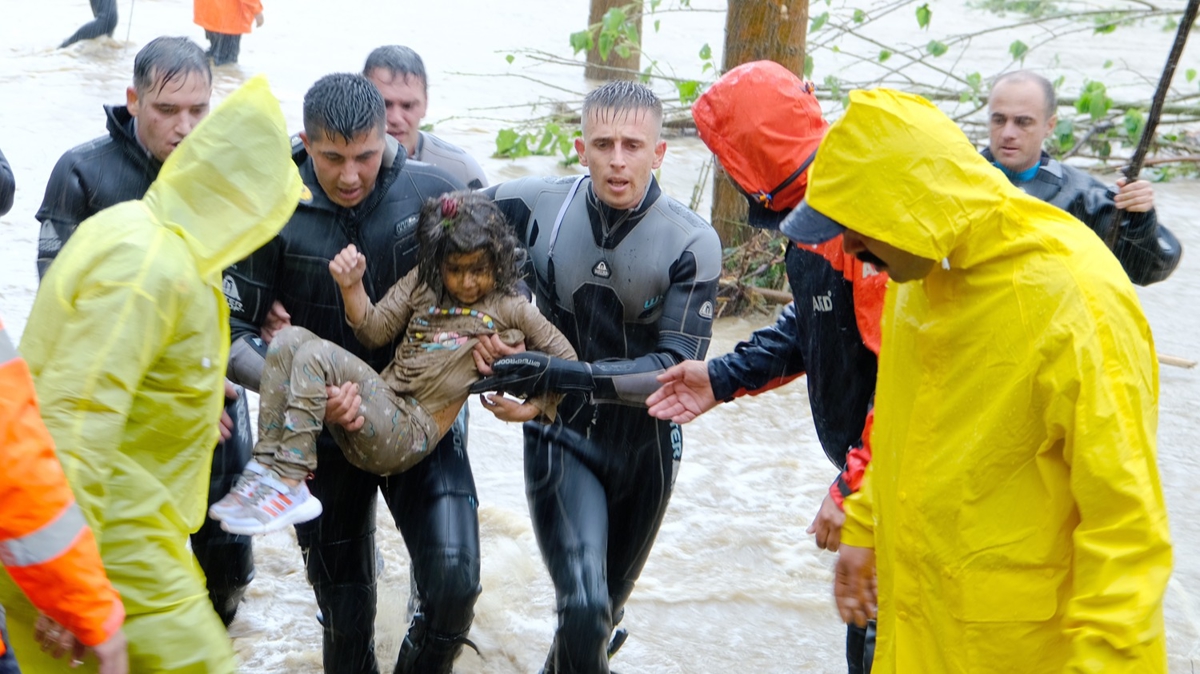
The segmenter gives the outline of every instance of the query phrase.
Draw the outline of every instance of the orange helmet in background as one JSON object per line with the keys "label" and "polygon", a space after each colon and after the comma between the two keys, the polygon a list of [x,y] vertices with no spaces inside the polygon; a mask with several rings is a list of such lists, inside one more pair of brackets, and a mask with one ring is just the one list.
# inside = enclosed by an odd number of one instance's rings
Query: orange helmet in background
{"label": "orange helmet in background", "polygon": [[749,204],[749,223],[758,228],[777,229],[782,218],[802,200],[807,186],[807,170],[828,127],[812,86],[778,63],[771,61],[755,61],[738,66],[720,77],[691,107],[700,138],[715,155],[732,180],[747,197]]}

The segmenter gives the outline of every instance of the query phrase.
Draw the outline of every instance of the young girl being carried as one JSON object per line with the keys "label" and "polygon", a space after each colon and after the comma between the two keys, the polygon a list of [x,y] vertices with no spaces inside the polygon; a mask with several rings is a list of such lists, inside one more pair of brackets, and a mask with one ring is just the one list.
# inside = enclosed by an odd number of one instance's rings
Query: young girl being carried
{"label": "young girl being carried", "polygon": [[[323,509],[304,481],[317,468],[316,441],[323,426],[327,386],[359,385],[364,423],[356,432],[332,425],[329,430],[351,464],[380,476],[400,473],[422,460],[451,426],[467,398],[469,385],[479,378],[472,352],[480,337],[496,334],[508,345],[524,342],[531,348],[563,358],[576,359],[570,343],[515,289],[519,278],[517,242],[499,210],[490,200],[473,192],[458,192],[427,201],[421,211],[418,233],[421,257],[416,268],[393,286],[377,305],[372,305],[362,283],[367,259],[351,244],[330,262],[330,271],[343,296],[347,321],[364,347],[380,348],[404,333],[392,361],[381,375],[352,353],[300,327],[290,327],[278,332],[269,347],[261,383],[258,439],[251,462],[230,493],[210,508],[209,514],[232,533],[257,535],[316,518]],[[550,395],[510,404],[506,419],[552,421],[561,396]]]}

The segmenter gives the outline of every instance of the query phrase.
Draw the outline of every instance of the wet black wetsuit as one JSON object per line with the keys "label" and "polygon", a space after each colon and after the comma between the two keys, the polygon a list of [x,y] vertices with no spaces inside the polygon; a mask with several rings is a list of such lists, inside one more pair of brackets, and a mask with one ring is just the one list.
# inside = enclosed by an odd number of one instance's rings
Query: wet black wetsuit
{"label": "wet black wetsuit", "polygon": [[7,160],[1,151],[0,154],[0,215],[6,214],[11,208],[13,204],[15,189],[15,179]]}
{"label": "wet black wetsuit", "polygon": [[103,35],[112,36],[118,21],[117,0],[90,0],[91,7],[94,19],[81,27],[70,37],[61,44],[60,48],[64,48],[81,40],[98,38]]}
{"label": "wet black wetsuit", "polygon": [[[473,619],[473,608],[480,589],[477,496],[465,444],[465,427],[455,427],[426,459],[402,474],[383,478],[351,466],[327,431],[318,438],[318,468],[309,486],[325,510],[319,519],[295,527],[324,622],[324,672],[354,674],[379,672],[373,641],[376,611],[375,506],[380,488],[411,556],[418,596],[416,615],[401,650],[396,672],[449,672]],[[234,352],[261,354],[259,331],[273,301],[279,300],[291,315],[291,321],[349,350],[379,371],[392,360],[395,344],[371,351],[360,344],[346,322],[340,293],[327,268],[330,260],[351,242],[368,258],[364,287],[374,302],[416,265],[416,223],[424,200],[464,186],[444,171],[428,165],[407,162],[393,139],[387,138],[389,150],[374,189],[360,205],[349,209],[333,204],[322,190],[302,145],[295,149],[300,172],[312,196],[303,201],[279,235],[253,255],[226,271],[223,287],[231,306]],[[254,389],[258,387],[253,366],[230,368]]]}
{"label": "wet black wetsuit", "polygon": [[[1076,168],[1062,164],[1043,151],[1038,170],[1030,180],[1021,181],[1009,176],[1014,184],[1030,195],[1065,210],[1104,238],[1115,207],[1113,190],[1094,177]],[[1182,255],[1182,245],[1175,235],[1157,221],[1156,210],[1141,213],[1124,212],[1120,224],[1121,230],[1113,251],[1134,284],[1144,286],[1164,280],[1171,275],[1180,262]],[[993,154],[986,148],[982,154],[991,162],[995,163]]]}
{"label": "wet black wetsuit", "polygon": [[[106,106],[108,134],[67,151],[58,161],[51,174],[43,202],[36,215],[41,224],[38,246],[37,263],[39,278],[43,277],[50,264],[81,222],[102,210],[121,202],[142,198],[158,174],[161,164],[144,150],[136,138],[133,119],[124,106]],[[254,574],[251,538],[225,533],[216,521],[206,518],[204,524],[191,538],[192,548],[207,578],[207,586],[215,609],[227,626],[232,621],[239,603]],[[228,492],[250,458],[252,446],[248,413],[244,403],[231,400],[225,406],[235,420],[234,437],[218,444],[214,453],[210,487],[210,504]]]}
{"label": "wet black wetsuit", "polygon": [[[704,358],[711,336],[713,306],[720,270],[720,242],[714,230],[695,213],[661,193],[656,181],[652,181],[641,206],[631,211],[615,211],[597,201],[586,178],[571,198],[575,178],[528,178],[501,184],[486,190],[505,213],[530,255],[538,307],[569,339],[583,362],[614,361],[603,365],[614,376],[588,396],[573,392],[565,398],[553,425],[525,424],[526,489],[536,536],[556,589],[559,626],[545,672],[608,672],[606,645],[645,563],[666,510],[682,453],[682,434],[678,425],[650,417],[644,405],[645,396],[658,387],[653,375],[683,360]],[[554,232],[561,208],[568,200],[556,238]]]}

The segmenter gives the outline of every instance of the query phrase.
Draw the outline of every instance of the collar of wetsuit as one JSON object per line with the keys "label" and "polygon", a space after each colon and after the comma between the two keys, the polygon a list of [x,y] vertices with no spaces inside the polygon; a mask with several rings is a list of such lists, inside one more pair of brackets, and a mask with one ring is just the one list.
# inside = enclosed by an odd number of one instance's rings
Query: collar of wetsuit
{"label": "collar of wetsuit", "polygon": [[993,160],[993,165],[1000,169],[1009,180],[1015,182],[1026,182],[1032,179],[1037,173],[1041,166],[1040,162],[1035,164],[1029,168],[1022,171],[1014,171],[1004,166],[997,160]]}

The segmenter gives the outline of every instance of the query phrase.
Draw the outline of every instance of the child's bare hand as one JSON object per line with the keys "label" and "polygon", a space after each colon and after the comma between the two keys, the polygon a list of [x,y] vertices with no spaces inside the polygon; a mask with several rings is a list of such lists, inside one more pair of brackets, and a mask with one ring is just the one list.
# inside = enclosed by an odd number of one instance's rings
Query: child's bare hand
{"label": "child's bare hand", "polygon": [[264,15],[261,11],[254,16],[256,27],[262,27],[264,23]]}
{"label": "child's bare hand", "polygon": [[523,422],[532,420],[538,417],[541,411],[538,407],[530,403],[506,397],[501,393],[480,394],[480,401],[483,406],[494,414],[498,419],[508,422]]}
{"label": "child's bare hand", "polygon": [[366,270],[366,257],[360,253],[354,245],[350,244],[336,255],[329,263],[330,273],[341,288],[350,288],[361,282]]}

